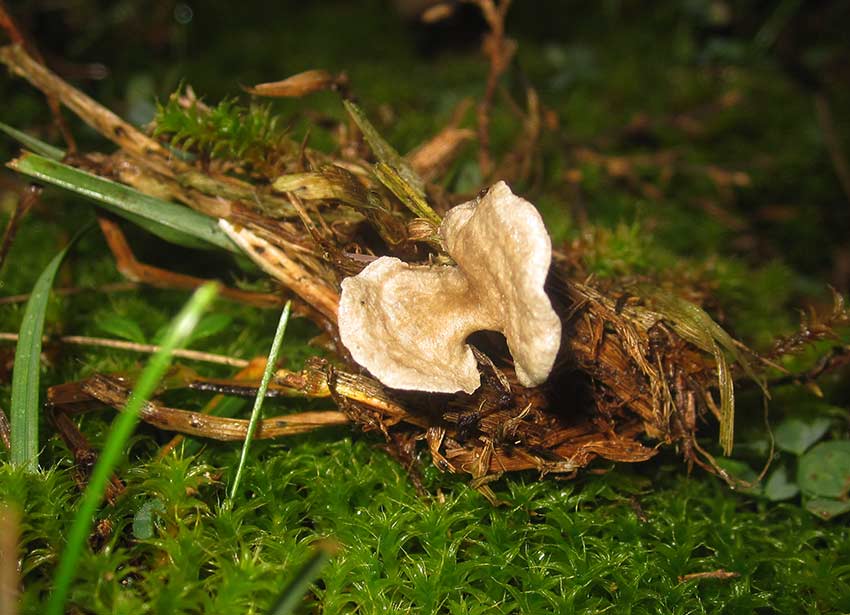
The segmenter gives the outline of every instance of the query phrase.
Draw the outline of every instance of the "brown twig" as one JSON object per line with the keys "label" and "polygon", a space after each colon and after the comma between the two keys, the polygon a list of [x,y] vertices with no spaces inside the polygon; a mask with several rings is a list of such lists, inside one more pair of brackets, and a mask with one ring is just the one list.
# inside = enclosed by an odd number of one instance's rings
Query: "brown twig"
{"label": "brown twig", "polygon": [[[265,368],[266,362],[265,358],[260,357],[251,361],[234,376],[234,381],[257,381],[261,378]],[[161,447],[158,455],[160,458],[167,455],[178,446],[186,437],[182,434],[178,434]],[[214,409],[223,401],[225,395],[217,395],[205,405],[201,411],[202,414],[211,414]]]}
{"label": "brown twig", "polygon": [[741,573],[727,571],[723,569],[719,569],[714,571],[694,573],[685,574],[678,577],[679,583],[695,580],[712,579],[725,580],[739,577]]}
{"label": "brown twig", "polygon": [[[46,336],[42,339],[47,343],[54,342],[76,345],[102,347],[141,353],[151,354],[159,351],[160,346],[112,339],[85,336],[64,335],[56,337],[50,337]],[[243,368],[249,364],[248,360],[212,353],[182,349],[178,349],[173,352],[175,357],[188,360],[211,363]],[[18,334],[11,333],[0,333],[0,341],[18,341]]]}
{"label": "brown twig", "polygon": [[[134,282],[141,282],[158,288],[194,290],[210,280],[175,272],[142,263],[136,259],[123,232],[118,224],[106,216],[98,216],[98,222],[109,247],[115,258],[117,268],[123,276]],[[222,286],[220,292],[221,296],[237,302],[264,308],[279,307],[284,302],[279,294],[252,292]]]}
{"label": "brown twig", "polygon": [[[74,479],[81,491],[86,488],[98,456],[95,450],[76,425],[62,409],[54,408],[50,416],[55,427],[60,436],[73,455],[74,461]],[[105,490],[104,497],[110,505],[114,505],[126,488],[116,474],[111,474]]]}
{"label": "brown twig", "polygon": [[792,384],[803,384],[811,386],[818,386],[814,383],[824,374],[835,370],[844,368],[850,365],[850,346],[842,346],[838,345],[831,348],[829,352],[820,357],[816,363],[809,369],[801,373],[786,374],[775,379],[769,381],[770,388]]}
{"label": "brown twig", "polygon": [[472,99],[464,98],[455,108],[449,121],[445,127],[427,141],[421,144],[405,156],[418,175],[427,181],[437,178],[453,160],[467,140],[475,137],[475,133],[469,129],[459,127],[473,103]]}
{"label": "brown twig", "polygon": [[61,102],[98,132],[125,150],[152,163],[157,159],[162,163],[157,166],[169,173],[169,165],[175,168],[188,170],[187,164],[173,158],[168,150],[155,140],[150,138],[127,122],[80,91],[68,84],[27,53],[23,46],[16,44],[0,48],[0,62],[4,63],[13,73],[27,80],[49,97]]}
{"label": "brown twig", "polygon": [[516,44],[505,37],[505,18],[512,0],[465,0],[479,7],[490,29],[483,42],[482,48],[484,53],[488,58],[490,65],[484,94],[477,107],[477,128],[479,144],[479,166],[483,177],[489,176],[493,168],[493,164],[490,151],[490,113],[495,92],[500,78],[507,68],[516,50]]}
{"label": "brown twig", "polygon": [[[240,441],[244,439],[248,429],[249,420],[213,416],[163,406],[154,402],[146,402],[139,413],[142,420],[161,429],[223,441]],[[312,411],[259,420],[254,439],[267,439],[310,432],[322,427],[348,424],[349,420],[344,413],[336,411]],[[102,375],[96,375],[82,384],[83,391],[99,401],[120,410],[124,408],[130,391],[117,379]]]}
{"label": "brown twig", "polygon": [[236,244],[260,267],[267,273],[281,282],[332,322],[336,323],[339,300],[339,295],[316,277],[310,274],[284,251],[273,245],[248,228],[238,228],[224,220],[220,220],[219,225]]}

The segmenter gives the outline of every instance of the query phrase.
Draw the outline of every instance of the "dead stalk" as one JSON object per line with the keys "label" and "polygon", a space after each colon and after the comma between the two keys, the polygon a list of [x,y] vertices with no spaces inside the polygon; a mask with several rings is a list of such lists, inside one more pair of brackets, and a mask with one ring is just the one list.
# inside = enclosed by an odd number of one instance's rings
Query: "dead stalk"
{"label": "dead stalk", "polygon": [[[64,335],[56,337],[45,336],[42,340],[46,343],[55,342],[66,344],[109,348],[147,354],[152,354],[160,350],[160,346],[112,339],[84,336]],[[175,357],[188,360],[245,368],[249,363],[247,360],[213,353],[183,349],[178,349],[173,352]],[[11,333],[0,333],[0,340],[17,342],[19,334]]]}
{"label": "dead stalk", "polygon": [[505,19],[512,0],[466,0],[477,5],[480,9],[490,29],[490,33],[486,37],[483,44],[483,50],[489,61],[490,65],[484,94],[477,108],[477,113],[479,148],[479,164],[482,176],[488,177],[492,171],[493,165],[490,150],[490,113],[494,95],[496,91],[499,79],[508,67],[516,49],[516,44],[505,37]]}
{"label": "dead stalk", "polygon": [[94,129],[124,150],[138,157],[150,160],[154,158],[160,161],[159,167],[169,174],[169,167],[188,170],[187,164],[172,159],[169,151],[156,141],[148,137],[115,114],[75,88],[68,84],[27,53],[21,45],[11,45],[0,48],[0,61],[6,65],[11,72],[25,79],[42,92],[65,105]]}

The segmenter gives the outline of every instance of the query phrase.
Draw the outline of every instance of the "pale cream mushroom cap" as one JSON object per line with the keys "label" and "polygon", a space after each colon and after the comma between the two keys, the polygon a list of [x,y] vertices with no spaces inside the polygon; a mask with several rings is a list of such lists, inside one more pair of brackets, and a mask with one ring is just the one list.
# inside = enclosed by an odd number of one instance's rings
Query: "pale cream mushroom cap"
{"label": "pale cream mushroom cap", "polygon": [[505,182],[498,182],[481,198],[450,209],[438,231],[448,252],[458,266],[413,266],[391,257],[380,257],[356,276],[343,280],[339,312],[340,337],[356,361],[388,387],[435,392],[473,392],[481,384],[477,363],[465,339],[474,331],[489,330],[503,332],[516,367],[517,378],[525,386],[536,386],[545,381],[553,365],[560,344],[561,323],[543,289],[551,258],[551,242],[539,213],[531,203],[513,194]]}

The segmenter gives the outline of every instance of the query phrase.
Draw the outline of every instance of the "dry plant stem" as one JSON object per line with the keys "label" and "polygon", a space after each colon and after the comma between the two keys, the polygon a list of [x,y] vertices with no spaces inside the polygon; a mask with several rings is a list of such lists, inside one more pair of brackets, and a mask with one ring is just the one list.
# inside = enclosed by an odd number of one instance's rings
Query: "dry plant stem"
{"label": "dry plant stem", "polygon": [[[99,216],[98,222],[109,247],[115,258],[117,267],[120,273],[129,280],[160,288],[173,289],[193,290],[205,284],[209,280],[166,270],[141,263],[135,257],[119,225],[107,217]],[[283,303],[282,298],[275,294],[249,292],[222,286],[220,293],[221,296],[234,301],[263,308],[277,307]]]}
{"label": "dry plant stem", "polygon": [[16,235],[20,222],[39,199],[41,192],[41,188],[34,184],[29,184],[22,192],[20,199],[16,202],[11,216],[8,222],[1,241],[0,242],[0,270],[2,270],[3,265]]}
{"label": "dry plant stem", "polygon": [[322,284],[312,275],[280,249],[247,228],[234,226],[225,220],[220,220],[219,225],[238,246],[243,249],[260,268],[279,281],[332,322],[336,322],[339,302],[339,295],[333,290]]}
{"label": "dry plant stem", "polygon": [[[280,369],[276,372],[266,395],[301,396],[312,398],[332,398],[338,402],[360,404],[381,415],[384,427],[389,427],[403,421],[424,428],[430,424],[426,418],[411,414],[388,395],[378,382],[366,377],[334,369],[322,362],[317,362],[298,372]],[[250,397],[256,394],[257,382],[249,382],[231,379],[196,378],[190,383],[191,387],[200,390]]]}
{"label": "dry plant stem", "polygon": [[784,375],[772,380],[768,383],[771,388],[790,384],[816,386],[816,380],[826,373],[840,369],[846,368],[850,363],[850,346],[835,346],[826,354],[819,359],[814,366],[802,373],[788,374]]}
{"label": "dry plant stem", "polygon": [[[526,91],[526,100],[527,112],[517,108],[523,129],[511,151],[502,160],[496,172],[497,177],[504,178],[508,181],[526,181],[532,173],[535,155],[541,132],[541,114],[539,96],[534,88],[528,87]],[[507,92],[506,99],[511,100]]]}
{"label": "dry plant stem", "polygon": [[[45,343],[56,342],[75,345],[101,347],[150,354],[157,352],[161,347],[155,345],[143,344],[113,339],[84,336],[65,335],[56,337],[45,336],[43,339]],[[174,350],[174,356],[183,359],[242,368],[250,364],[247,360],[211,353],[182,349]],[[19,335],[12,333],[0,333],[0,340],[7,341],[17,341]]]}
{"label": "dry plant stem", "polygon": [[[97,287],[70,287],[53,289],[52,294],[56,296],[68,296],[87,292],[104,293],[110,294],[110,293],[131,291],[136,290],[141,286],[137,283],[127,281],[107,284]],[[25,294],[13,295],[0,298],[0,305],[20,303],[23,303],[29,300],[31,295],[29,293]]]}
{"label": "dry plant stem", "polygon": [[[0,0],[0,26],[9,36],[13,44],[18,45],[27,50],[40,64],[45,65],[44,59],[37,48],[24,34],[17,25],[5,5],[4,1]],[[68,151],[73,154],[77,151],[76,142],[61,112],[59,100],[54,94],[44,92],[55,124],[62,136],[67,146]]]}
{"label": "dry plant stem", "polygon": [[[255,199],[259,198],[251,186],[236,179],[219,176],[215,178],[203,174],[187,163],[174,157],[168,149],[63,80],[33,58],[20,45],[11,45],[0,48],[0,60],[15,74],[25,79],[42,92],[59,100],[85,122],[132,157],[138,165],[152,170],[162,176],[161,182],[169,183],[165,178],[216,197],[232,198],[236,195],[243,198]],[[197,210],[215,217],[227,217],[231,205],[226,201],[183,197],[182,201]],[[286,203],[281,200],[278,205],[286,208]]]}
{"label": "dry plant stem", "polygon": [[[263,373],[265,366],[265,359],[261,357],[251,361],[234,376],[234,380],[238,382],[245,381],[249,382],[259,380]],[[179,434],[174,437],[160,449],[158,456],[161,458],[167,455],[183,442],[185,438],[183,434]],[[216,395],[216,396],[205,405],[201,412],[204,414],[209,414],[224,400],[224,395]]]}
{"label": "dry plant stem", "polygon": [[277,98],[299,98],[315,92],[324,90],[341,91],[345,98],[348,85],[348,79],[345,73],[334,75],[324,70],[307,70],[280,81],[263,83],[250,87],[242,87],[245,91],[257,96]]}
{"label": "dry plant stem", "polygon": [[48,96],[60,101],[93,128],[126,151],[152,162],[155,158],[161,162],[160,166],[167,170],[166,161],[175,169],[189,170],[189,166],[178,160],[172,159],[170,152],[155,140],[148,137],[131,125],[86,95],[68,84],[27,53],[19,44],[0,48],[0,60],[15,74],[25,79]]}
{"label": "dry plant stem", "polygon": [[484,51],[490,61],[490,66],[484,95],[478,105],[477,112],[479,151],[479,164],[482,176],[486,177],[490,175],[493,167],[490,151],[489,127],[490,123],[490,113],[499,78],[507,68],[515,49],[505,38],[505,18],[512,0],[466,0],[477,5],[480,9],[491,31],[484,42]]}
{"label": "dry plant stem", "polygon": [[[154,402],[148,402],[141,409],[140,418],[151,425],[165,430],[222,441],[237,441],[244,440],[248,427],[248,420],[211,416],[197,412],[193,412],[166,407]],[[260,420],[254,438],[259,439],[267,439],[310,432],[322,427],[348,424],[349,420],[341,411],[317,411],[299,413]],[[129,391],[120,380],[104,375],[96,375],[82,384],[83,391],[99,401],[120,410],[123,409],[129,395]]]}
{"label": "dry plant stem", "polygon": [[7,615],[18,615],[18,596],[20,584],[19,559],[19,545],[21,529],[20,524],[20,513],[15,509],[5,504],[0,504],[0,613]]}
{"label": "dry plant stem", "polygon": [[166,200],[173,200],[184,204],[197,211],[213,217],[228,217],[231,212],[231,202],[201,193],[185,186],[180,181],[160,168],[150,168],[147,161],[140,161],[119,150],[109,156],[95,153],[88,154],[83,162],[86,168],[106,177],[114,176],[114,178],[146,194]]}
{"label": "dry plant stem", "polygon": [[692,573],[679,576],[678,579],[679,583],[694,580],[710,579],[725,580],[739,577],[741,573],[727,571],[719,568],[718,570],[707,572]]}

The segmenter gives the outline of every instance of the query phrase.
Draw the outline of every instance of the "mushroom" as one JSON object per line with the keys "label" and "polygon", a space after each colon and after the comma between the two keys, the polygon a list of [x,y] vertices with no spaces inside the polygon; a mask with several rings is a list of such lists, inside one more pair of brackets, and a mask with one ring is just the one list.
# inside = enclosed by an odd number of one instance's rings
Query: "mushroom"
{"label": "mushroom", "polygon": [[551,242],[539,213],[531,203],[513,194],[506,183],[499,181],[484,196],[449,210],[439,229],[440,240],[456,265],[412,265],[392,257],[379,257],[356,276],[343,279],[338,318],[341,340],[356,361],[388,387],[433,392],[472,392],[481,385],[476,359],[466,340],[471,333],[484,330],[503,332],[514,361],[518,381],[525,387],[540,385],[549,376],[560,344],[561,324],[543,288],[551,260]]}

